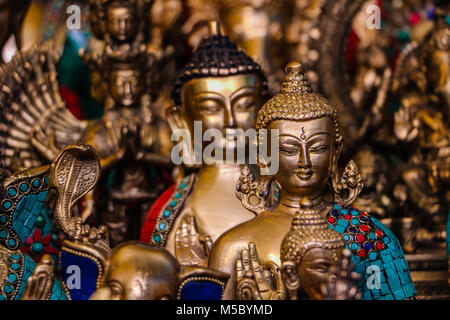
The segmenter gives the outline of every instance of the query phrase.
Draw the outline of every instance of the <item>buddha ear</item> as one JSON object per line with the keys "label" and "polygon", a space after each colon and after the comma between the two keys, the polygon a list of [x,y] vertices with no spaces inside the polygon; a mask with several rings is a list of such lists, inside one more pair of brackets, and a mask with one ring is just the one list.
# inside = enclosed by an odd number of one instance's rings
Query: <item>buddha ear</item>
{"label": "buddha ear", "polygon": [[184,118],[182,114],[181,109],[179,106],[173,106],[169,107],[166,111],[166,116],[169,127],[171,131],[172,132],[178,129],[188,129],[188,127]]}
{"label": "buddha ear", "polygon": [[292,261],[284,261],[282,264],[281,269],[281,273],[283,282],[285,286],[288,290],[292,301],[297,299],[297,292],[300,286],[300,281],[299,277],[298,270],[295,263]]}
{"label": "buddha ear", "polygon": [[339,137],[336,142],[335,145],[335,149],[333,161],[333,173],[337,174],[338,164],[340,156],[342,150],[344,145],[343,143],[343,139],[340,137]]}

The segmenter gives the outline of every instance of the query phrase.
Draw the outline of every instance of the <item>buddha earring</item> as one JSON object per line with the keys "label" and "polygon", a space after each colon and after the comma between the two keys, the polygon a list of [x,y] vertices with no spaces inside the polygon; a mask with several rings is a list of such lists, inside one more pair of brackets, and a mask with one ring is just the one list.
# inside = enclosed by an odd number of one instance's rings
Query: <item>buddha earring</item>
{"label": "buddha earring", "polygon": [[237,183],[236,188],[236,195],[241,201],[245,208],[256,214],[263,212],[266,208],[269,196],[270,188],[273,178],[272,176],[261,176],[260,181],[258,181],[249,166],[245,166],[241,171],[240,177]]}
{"label": "buddha earring", "polygon": [[345,205],[351,205],[354,201],[361,191],[363,187],[363,182],[358,167],[354,161],[350,160],[347,164],[341,177],[339,179],[338,171],[336,162],[333,166],[333,171],[331,175],[331,184],[334,196],[335,202],[341,203]]}

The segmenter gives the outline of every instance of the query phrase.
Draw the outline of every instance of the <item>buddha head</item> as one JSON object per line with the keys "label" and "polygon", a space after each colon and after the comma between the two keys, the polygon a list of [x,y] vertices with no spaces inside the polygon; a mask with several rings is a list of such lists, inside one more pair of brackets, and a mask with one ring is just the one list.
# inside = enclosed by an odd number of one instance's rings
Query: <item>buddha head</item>
{"label": "buddha head", "polygon": [[104,25],[104,9],[103,11],[105,1],[107,0],[90,0],[88,1],[89,5],[89,13],[90,29],[92,33],[96,38],[101,39],[103,38],[105,30]]}
{"label": "buddha head", "polygon": [[331,271],[338,263],[345,245],[345,241],[340,234],[333,230],[329,229],[327,223],[317,210],[311,209],[301,209],[295,215],[290,230],[283,240],[281,246],[280,258],[282,263],[281,270],[282,278],[284,284],[291,294],[291,299],[296,299],[298,291],[312,299],[321,299],[321,286],[331,281],[335,281],[336,277]]}
{"label": "buddha head", "polygon": [[136,62],[116,62],[111,64],[109,75],[109,81],[108,81],[110,93],[112,98],[117,105],[125,107],[131,107],[138,104],[144,92],[146,82],[143,70]]}
{"label": "buddha head", "polygon": [[[271,98],[259,111],[256,126],[259,131],[260,144],[266,128],[269,135],[277,134],[279,142],[279,168],[277,173],[265,179],[275,180],[281,190],[281,196],[299,202],[301,198],[306,197],[312,200],[320,197],[330,180],[335,187],[338,160],[343,141],[339,128],[336,109],[322,96],[313,92],[309,83],[304,74],[303,66],[298,62],[292,62],[287,65],[286,70],[288,74],[283,83],[280,93]],[[264,159],[259,158],[259,167],[265,167]]]}
{"label": "buddha head", "polygon": [[128,42],[134,38],[138,32],[139,26],[138,24],[139,18],[137,10],[137,5],[136,1],[114,1],[106,8],[106,27],[107,31],[115,41],[120,42],[118,43]]}
{"label": "buddha head", "polygon": [[[257,111],[264,101],[268,91],[266,78],[260,66],[242,51],[225,36],[220,34],[220,26],[215,22],[210,22],[210,36],[202,40],[189,63],[183,69],[175,84],[172,95],[175,106],[168,110],[167,118],[172,131],[179,129],[188,129],[192,138],[194,130],[194,121],[201,121],[203,131],[210,129],[216,129],[222,132],[224,137],[226,132],[232,133],[238,129],[244,130],[255,127]],[[221,141],[223,147],[236,142]]]}
{"label": "buddha head", "polygon": [[98,289],[90,299],[97,300],[158,300],[175,299],[177,294],[179,266],[177,261],[168,251],[142,243],[132,241],[121,244],[113,249],[104,282],[104,286]]}

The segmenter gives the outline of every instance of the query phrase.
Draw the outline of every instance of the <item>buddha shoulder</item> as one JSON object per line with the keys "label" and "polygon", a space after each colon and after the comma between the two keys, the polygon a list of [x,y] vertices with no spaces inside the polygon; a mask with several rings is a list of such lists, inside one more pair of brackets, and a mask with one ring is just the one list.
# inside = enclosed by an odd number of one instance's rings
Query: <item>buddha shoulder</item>
{"label": "buddha shoulder", "polygon": [[270,244],[278,241],[278,248],[284,236],[289,230],[292,220],[292,216],[289,214],[277,211],[268,211],[260,214],[253,219],[240,224],[226,232],[216,240],[212,249],[210,256],[210,263],[217,264],[231,255],[238,255],[242,249],[247,248],[250,242],[254,242],[259,247],[264,248]]}

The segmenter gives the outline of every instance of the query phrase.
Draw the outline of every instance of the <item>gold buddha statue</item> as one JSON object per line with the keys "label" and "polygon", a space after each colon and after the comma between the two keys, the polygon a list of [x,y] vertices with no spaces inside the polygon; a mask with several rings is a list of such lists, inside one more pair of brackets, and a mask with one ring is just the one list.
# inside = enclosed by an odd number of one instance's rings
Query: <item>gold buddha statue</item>
{"label": "gold buddha statue", "polygon": [[[350,161],[341,176],[338,171],[339,154],[343,144],[337,117],[337,111],[325,98],[313,92],[304,74],[304,69],[299,62],[291,62],[287,67],[287,76],[279,94],[270,99],[259,111],[257,121],[257,129],[267,129],[279,138],[279,169],[277,173],[264,179],[272,179],[279,187],[279,201],[273,209],[267,209],[260,213],[256,217],[229,230],[216,241],[209,256],[209,267],[232,275],[225,291],[224,299],[235,299],[236,285],[237,261],[248,247],[249,243],[253,243],[260,261],[259,266],[271,265],[279,270],[281,265],[280,250],[281,244],[292,223],[292,217],[301,209],[301,204],[319,212],[323,219],[329,224],[329,228],[341,234],[346,243],[346,247],[352,251],[352,261],[355,265],[355,269],[362,277],[357,286],[364,299],[404,299],[413,296],[415,291],[402,250],[397,240],[390,230],[365,212],[352,208],[351,204],[362,189],[361,177],[354,162]],[[372,264],[376,264],[379,272],[376,285],[365,286],[369,278]],[[272,281],[267,280],[262,295],[262,299],[270,299],[275,289],[269,291]]]}
{"label": "gold buddha statue", "polygon": [[281,263],[281,271],[284,283],[291,294],[291,299],[297,299],[296,294],[300,287],[302,292],[312,299],[321,298],[321,285],[329,282],[331,268],[336,266],[340,258],[345,245],[345,242],[341,235],[335,231],[328,228],[328,225],[317,210],[300,209],[294,216],[291,229],[282,241],[280,255]]}
{"label": "gold buddha statue", "polygon": [[[231,150],[235,156],[238,145],[235,140],[226,140],[225,135],[234,134],[241,130],[254,129],[258,107],[262,104],[267,93],[267,82],[261,67],[250,58],[225,36],[221,35],[218,24],[210,22],[210,35],[201,42],[190,61],[179,76],[172,93],[172,97],[175,105],[167,111],[167,120],[173,133],[182,130],[189,132],[194,141],[191,145],[204,154],[206,143],[198,141],[199,137],[194,123],[201,122],[202,130],[214,129],[224,137],[216,141],[224,151]],[[215,241],[222,233],[238,224],[252,218],[254,214],[245,209],[235,197],[234,186],[239,177],[242,165],[233,160],[231,164],[217,161],[208,161],[204,156],[202,161],[196,156],[197,152],[191,152],[189,159],[195,160],[185,164],[185,167],[199,170],[187,176],[177,185],[170,188],[156,201],[148,213],[141,232],[141,241],[165,248],[175,254],[176,232],[184,219],[184,231],[189,232],[197,228],[209,243]],[[190,258],[187,250],[180,250],[177,255],[182,264],[199,264],[200,262]],[[183,219],[191,214],[194,218]]]}
{"label": "gold buddha statue", "polygon": [[[344,248],[346,242],[339,233],[328,228],[328,225],[317,210],[302,207],[294,216],[291,228],[282,241],[280,254],[282,263],[280,270],[271,262],[275,276],[277,290],[272,293],[271,299],[278,298],[288,298],[292,300],[303,299],[322,299],[345,300],[361,297],[355,283],[361,277],[353,269],[353,265],[350,260],[351,254],[349,250]],[[237,275],[237,299],[262,299],[260,287],[264,287],[265,276],[263,272],[263,268],[259,267],[260,272],[252,272],[259,263],[254,243],[250,243],[249,250],[242,250],[241,259],[236,261]],[[285,296],[288,291],[289,297]]]}
{"label": "gold buddha statue", "polygon": [[153,247],[137,242],[125,242],[115,247],[112,252],[109,261],[109,265],[105,277],[104,286],[100,288],[91,296],[90,300],[160,300],[175,299],[178,279],[179,266],[175,258],[166,251],[162,249]]}

